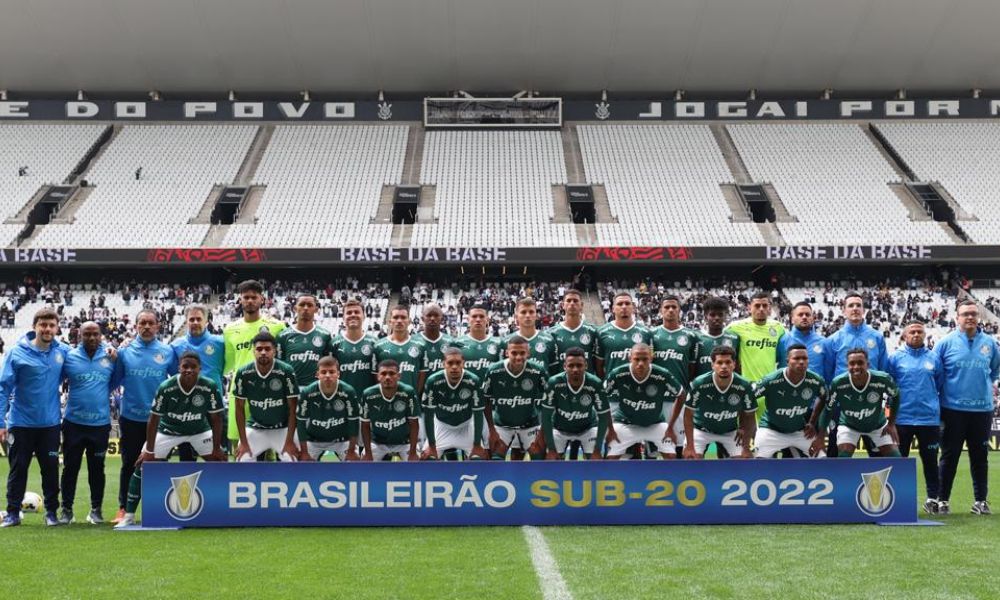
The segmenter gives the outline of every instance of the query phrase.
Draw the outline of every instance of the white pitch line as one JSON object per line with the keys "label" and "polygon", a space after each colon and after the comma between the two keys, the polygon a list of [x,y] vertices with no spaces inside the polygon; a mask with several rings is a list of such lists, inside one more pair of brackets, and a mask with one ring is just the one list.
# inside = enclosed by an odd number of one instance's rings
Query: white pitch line
{"label": "white pitch line", "polygon": [[556,561],[549,548],[542,531],[536,527],[525,525],[522,530],[529,547],[531,557],[542,592],[544,600],[572,600],[573,597],[559,569]]}

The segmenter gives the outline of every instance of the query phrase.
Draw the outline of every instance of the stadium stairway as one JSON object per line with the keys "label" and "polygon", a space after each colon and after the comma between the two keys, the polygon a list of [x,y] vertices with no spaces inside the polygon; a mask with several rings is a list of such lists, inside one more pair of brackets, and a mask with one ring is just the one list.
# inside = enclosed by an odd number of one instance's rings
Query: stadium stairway
{"label": "stadium stairway", "polygon": [[436,185],[422,185],[416,214],[418,223],[438,223],[439,219],[435,217],[435,212],[436,196],[437,190]]}
{"label": "stadium stairway", "polygon": [[379,203],[376,211],[376,215],[369,221],[373,224],[386,224],[391,223],[394,204],[396,186],[388,185],[383,185],[380,195]]}
{"label": "stadium stairway", "polygon": [[27,217],[34,207],[48,192],[52,186],[48,185],[44,185],[39,187],[39,188],[27,203],[12,217],[3,221],[6,224],[22,224],[27,222]]}
{"label": "stadium stairway", "polygon": [[728,131],[722,124],[711,124],[710,129],[717,143],[725,161],[737,184],[747,184],[753,182],[748,170],[739,153]]}
{"label": "stadium stairway", "polygon": [[567,183],[572,184],[584,184],[587,182],[578,132],[576,125],[572,124],[567,124],[561,131],[562,142],[566,167]]}
{"label": "stadium stairway", "polygon": [[[73,222],[75,214],[93,191],[96,187],[92,186],[83,187],[81,185],[56,214],[52,215],[49,223],[56,224],[69,224]],[[24,244],[27,245],[27,239]]]}
{"label": "stadium stairway", "polygon": [[587,322],[597,327],[602,326],[606,322],[599,298],[593,291],[586,291],[584,301],[584,316]]}
{"label": "stadium stairway", "polygon": [[619,219],[612,214],[605,186],[601,184],[594,184],[592,187],[594,199],[596,223],[618,223]]}
{"label": "stadium stairway", "polygon": [[572,223],[572,215],[565,186],[554,183],[551,187],[552,192],[553,210],[553,216],[551,220],[552,223]]}
{"label": "stadium stairway", "polygon": [[753,220],[746,204],[741,197],[738,190],[734,184],[720,183],[720,188],[731,213],[730,220],[733,222],[751,222]]}
{"label": "stadium stairway", "polygon": [[119,124],[110,125],[83,157],[77,165],[64,181],[67,184],[73,184],[85,179],[91,168],[111,145],[122,129],[123,126]]}
{"label": "stadium stairway", "polygon": [[216,204],[220,197],[226,186],[219,184],[213,186],[200,210],[188,223],[193,224],[205,224],[210,223],[210,219]]}
{"label": "stadium stairway", "polygon": [[405,157],[401,182],[404,185],[419,185],[420,182],[424,151],[425,131],[421,125],[412,123],[409,127]]}
{"label": "stadium stairway", "polygon": [[260,163],[272,137],[275,129],[275,125],[263,125],[260,126],[233,182],[233,186],[248,186],[252,182]]}
{"label": "stadium stairway", "polygon": [[888,183],[889,187],[906,207],[908,209],[910,220],[915,221],[928,221],[933,220],[927,208],[913,196],[907,187],[901,183]]}

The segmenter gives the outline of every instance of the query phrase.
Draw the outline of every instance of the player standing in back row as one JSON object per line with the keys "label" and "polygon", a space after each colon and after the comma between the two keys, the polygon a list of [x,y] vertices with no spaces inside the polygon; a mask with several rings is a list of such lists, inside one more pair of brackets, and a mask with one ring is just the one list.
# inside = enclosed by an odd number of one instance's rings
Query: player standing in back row
{"label": "player standing in back row", "polygon": [[236,288],[243,317],[226,325],[223,331],[225,355],[223,374],[230,378],[230,387],[227,436],[231,451],[236,448],[239,436],[233,401],[233,376],[238,369],[254,362],[254,349],[252,339],[263,330],[268,331],[272,336],[276,336],[286,327],[285,323],[263,315],[261,311],[264,301],[262,284],[255,280],[245,280]]}
{"label": "player standing in back row", "polygon": [[556,356],[550,374],[554,375],[560,372],[565,365],[566,351],[571,348],[581,348],[584,352],[588,370],[593,371],[596,355],[597,328],[584,320],[583,310],[584,306],[581,291],[570,289],[564,293],[561,305],[564,315],[563,321],[550,327],[547,331],[554,341],[556,348]]}
{"label": "player standing in back row", "polygon": [[[612,308],[614,320],[600,327],[597,332],[596,352],[596,372],[598,376],[604,379],[613,371],[620,366],[629,364],[631,349],[638,344],[650,345],[652,341],[651,333],[644,327],[636,323],[635,316],[635,307],[631,295],[626,292],[619,292],[613,297]],[[609,398],[610,402],[614,403],[614,399]]]}
{"label": "player standing in back row", "polygon": [[331,334],[325,329],[315,324],[315,316],[319,308],[315,296],[308,294],[302,294],[297,297],[294,308],[296,317],[294,325],[281,331],[277,336],[277,359],[287,363],[293,367],[299,387],[303,387],[316,381],[318,361],[323,357],[333,355],[333,342]]}

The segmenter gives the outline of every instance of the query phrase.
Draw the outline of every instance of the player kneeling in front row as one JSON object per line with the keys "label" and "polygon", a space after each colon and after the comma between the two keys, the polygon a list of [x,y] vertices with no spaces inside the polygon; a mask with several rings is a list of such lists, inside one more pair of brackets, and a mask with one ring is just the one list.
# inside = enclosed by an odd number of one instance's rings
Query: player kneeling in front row
{"label": "player kneeling in front row", "polygon": [[320,461],[325,452],[332,452],[341,460],[360,460],[357,450],[357,433],[359,426],[359,401],[355,389],[340,379],[339,361],[331,356],[325,356],[318,361],[317,380],[301,389],[298,402],[298,413],[296,419],[297,431],[300,445],[298,457],[300,461]]}
{"label": "player kneeling in front row", "polygon": [[[837,432],[838,457],[852,457],[861,437],[866,435],[877,447],[881,456],[900,457],[895,421],[899,405],[899,392],[895,381],[887,373],[869,369],[867,352],[860,347],[847,351],[847,372],[837,377],[830,383],[829,410],[839,406],[840,414]],[[825,434],[828,423],[826,402],[821,400],[814,409],[810,422],[815,426],[819,423],[818,431]],[[886,405],[889,409],[888,419],[885,413]]]}
{"label": "player kneeling in front row", "polygon": [[534,460],[544,459],[545,453],[538,416],[538,409],[546,393],[547,379],[542,370],[528,360],[531,351],[527,340],[516,333],[507,340],[507,358],[491,366],[485,374],[482,389],[489,432],[489,446],[494,458],[503,461],[509,448],[512,461],[523,460],[526,452]]}
{"label": "player kneeling in front row", "polygon": [[676,440],[672,437],[671,428],[665,421],[664,413],[683,397],[684,388],[674,375],[662,367],[652,364],[653,352],[648,344],[640,343],[633,346],[630,351],[628,364],[618,366],[606,377],[605,384],[608,404],[618,404],[608,429],[607,438],[608,445],[607,458],[611,460],[622,459],[628,449],[634,445],[648,442],[655,445],[662,458],[676,458]]}
{"label": "player kneeling in front row", "polygon": [[423,391],[423,415],[428,443],[423,454],[424,459],[437,459],[441,453],[451,450],[460,450],[470,458],[487,459],[488,455],[482,445],[484,407],[479,395],[480,381],[474,374],[466,370],[462,351],[454,347],[446,347],[443,352],[444,369],[434,373],[426,380]]}
{"label": "player kneeling in front row", "polygon": [[574,442],[579,443],[585,456],[592,459],[601,459],[601,449],[597,441],[604,439],[610,419],[610,410],[604,397],[603,384],[597,376],[587,372],[587,354],[581,347],[571,347],[565,351],[564,372],[548,379],[548,391],[541,407],[542,428],[547,448],[546,459],[563,459],[568,449]]}
{"label": "player kneeling in front row", "polygon": [[142,462],[166,460],[174,448],[188,442],[205,461],[225,461],[225,456],[221,449],[223,404],[219,389],[214,381],[200,375],[201,361],[197,353],[189,351],[180,356],[179,373],[169,378],[160,385],[154,398],[147,426],[146,444],[135,464],[136,468],[130,478],[124,517],[115,527],[120,528],[135,525],[135,513],[141,498]]}
{"label": "player kneeling in front row", "polygon": [[400,382],[400,374],[399,363],[391,358],[379,362],[377,369],[377,379],[379,383],[366,389],[362,395],[360,420],[364,452],[363,461],[381,461],[396,454],[404,461],[418,461],[417,446],[419,431],[419,413],[415,389]]}
{"label": "player kneeling in front row", "polygon": [[[236,457],[239,462],[254,462],[264,452],[271,450],[284,462],[294,462],[299,453],[295,441],[297,399],[299,392],[293,367],[275,358],[277,345],[273,334],[262,330],[252,340],[254,361],[238,369],[234,375],[234,395],[236,402],[236,415],[239,444]],[[249,404],[249,416],[246,408]]]}
{"label": "player kneeling in front row", "polygon": [[787,448],[797,452],[797,456],[825,456],[824,450],[813,448],[813,441],[816,437],[816,430],[809,422],[813,404],[826,398],[826,385],[821,377],[808,369],[809,355],[806,347],[801,344],[793,344],[787,348],[787,366],[767,375],[753,386],[756,402],[765,406],[755,438],[756,456],[760,458],[771,458]]}
{"label": "player kneeling in front row", "polygon": [[727,346],[718,346],[711,351],[712,372],[704,374],[693,380],[684,408],[684,417],[686,441],[684,452],[685,458],[703,458],[708,446],[713,443],[724,448],[732,458],[751,458],[749,443],[753,438],[756,425],[755,417],[757,406],[750,382],[735,373],[735,350]]}

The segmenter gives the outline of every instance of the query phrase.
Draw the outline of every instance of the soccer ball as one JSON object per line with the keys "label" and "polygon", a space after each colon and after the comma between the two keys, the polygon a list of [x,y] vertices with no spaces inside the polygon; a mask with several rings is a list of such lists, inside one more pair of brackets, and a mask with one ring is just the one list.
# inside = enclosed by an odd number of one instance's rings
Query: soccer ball
{"label": "soccer ball", "polygon": [[28,491],[25,494],[23,498],[21,507],[23,512],[29,512],[33,513],[38,512],[39,508],[42,504],[42,499],[37,493]]}

